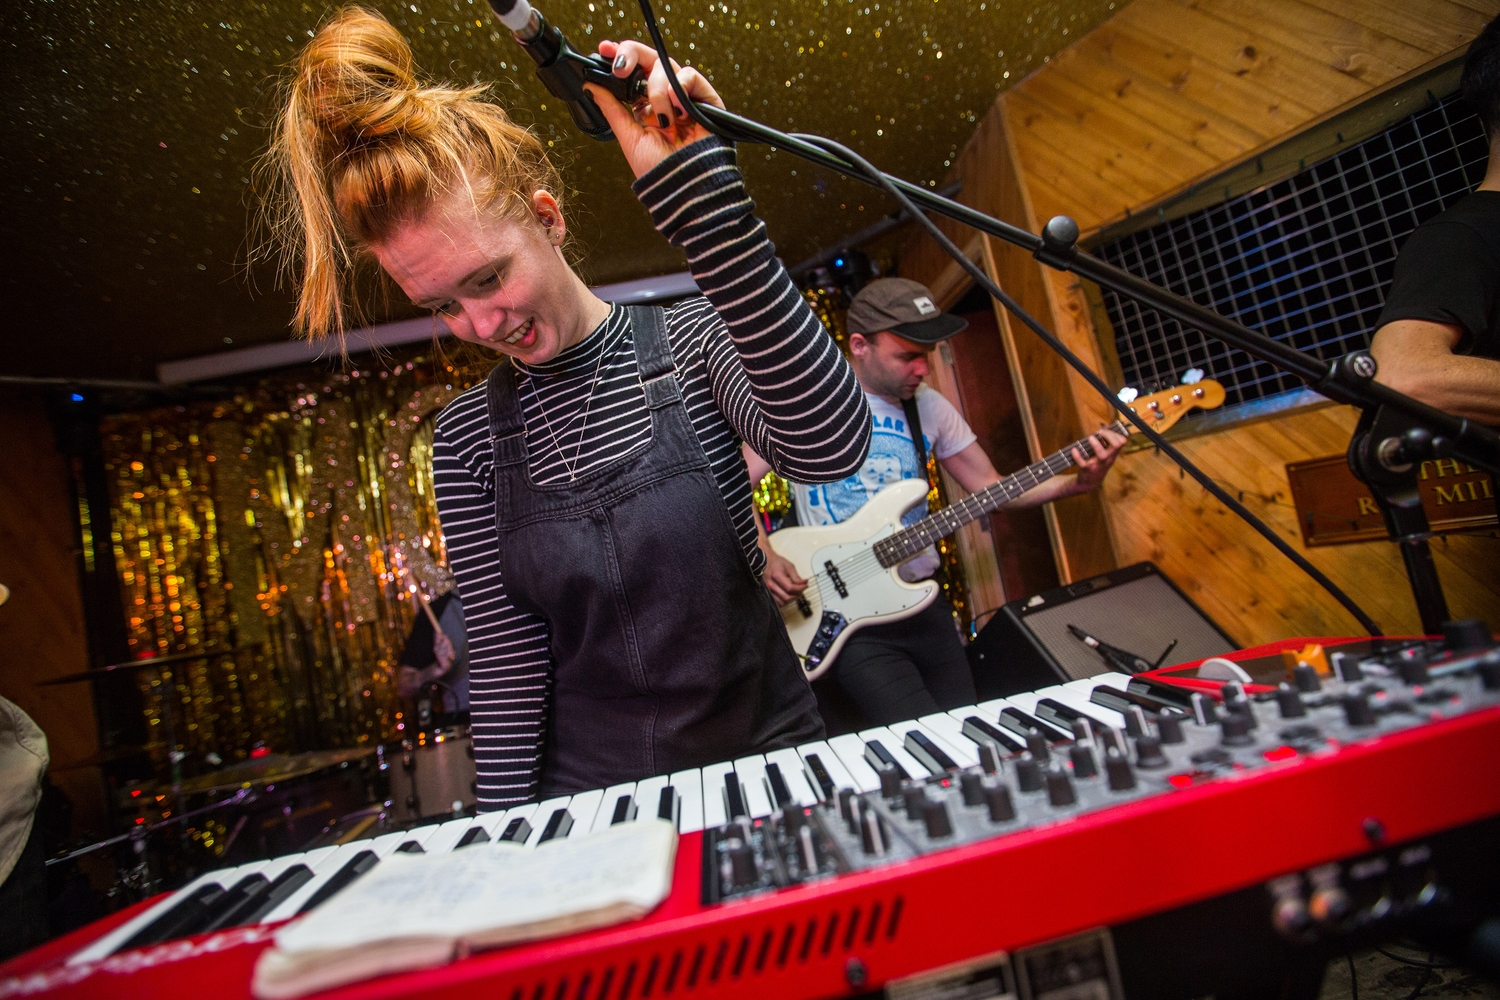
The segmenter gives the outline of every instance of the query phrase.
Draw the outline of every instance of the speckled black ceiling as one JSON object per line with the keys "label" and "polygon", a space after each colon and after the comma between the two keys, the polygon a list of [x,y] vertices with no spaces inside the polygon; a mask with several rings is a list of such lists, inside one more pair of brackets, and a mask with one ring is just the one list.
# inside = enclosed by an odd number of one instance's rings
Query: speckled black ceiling
{"label": "speckled black ceiling", "polygon": [[[0,339],[0,373],[152,379],[157,362],[287,338],[290,301],[269,265],[249,267],[250,168],[264,140],[277,73],[334,4],[277,0],[244,3],[137,0],[9,0],[0,14],[4,51],[3,245],[7,313]],[[707,72],[732,108],[774,125],[838,137],[892,173],[921,182],[938,179],[999,91],[1108,16],[1116,4],[1103,0],[957,2],[952,0],[736,0],[726,4],[678,0],[656,5],[675,51]],[[500,33],[483,0],[380,1],[375,4],[413,39],[419,62],[429,74],[456,81],[487,80],[518,119],[542,131],[563,157],[587,279],[598,284],[678,270],[682,259],[654,233],[628,191],[629,173],[613,144],[599,144],[573,133],[565,112],[537,83],[518,47]],[[784,259],[795,262],[891,210],[880,195],[785,156],[746,146],[741,158],[754,196]],[[635,0],[540,0],[540,7],[582,48],[604,37],[642,36]]]}

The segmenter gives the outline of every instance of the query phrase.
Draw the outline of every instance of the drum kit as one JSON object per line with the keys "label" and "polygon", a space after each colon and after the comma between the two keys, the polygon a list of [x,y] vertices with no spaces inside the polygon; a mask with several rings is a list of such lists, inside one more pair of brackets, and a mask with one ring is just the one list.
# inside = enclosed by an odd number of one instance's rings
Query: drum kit
{"label": "drum kit", "polygon": [[[468,725],[426,726],[395,743],[357,748],[285,754],[254,750],[250,758],[185,778],[183,772],[184,753],[177,751],[171,698],[163,698],[162,718],[165,744],[111,747],[58,769],[106,766],[167,750],[168,780],[128,785],[121,801],[134,803],[135,814],[127,831],[48,860],[47,865],[61,864],[102,849],[129,842],[131,850],[121,852],[114,891],[141,898],[164,886],[148,851],[153,835],[174,828],[181,834],[193,823],[216,828],[222,835],[208,840],[213,847],[212,863],[221,866],[231,857],[246,861],[295,851],[320,838],[336,843],[353,835],[350,828],[375,823],[393,830],[471,813],[477,802],[473,745]],[[134,660],[43,681],[45,685],[91,682],[223,654],[227,649]],[[171,839],[181,847],[188,836],[163,839],[160,850],[172,851]],[[199,867],[179,857],[166,868]]]}

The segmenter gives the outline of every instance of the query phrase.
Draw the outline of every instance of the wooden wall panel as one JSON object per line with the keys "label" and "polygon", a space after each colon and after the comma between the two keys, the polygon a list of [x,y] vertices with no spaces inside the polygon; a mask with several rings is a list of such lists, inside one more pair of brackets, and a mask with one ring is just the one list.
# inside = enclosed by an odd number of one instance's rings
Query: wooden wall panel
{"label": "wooden wall panel", "polygon": [[0,438],[6,442],[5,461],[0,463],[0,582],[11,588],[11,597],[0,611],[0,693],[27,712],[47,736],[52,763],[51,776],[75,806],[75,829],[107,830],[101,774],[97,768],[59,771],[59,767],[89,756],[97,751],[97,727],[88,683],[41,687],[36,682],[89,668],[74,540],[71,481],[65,458],[58,452],[42,402],[37,396],[9,389],[0,395]]}
{"label": "wooden wall panel", "polygon": [[1086,234],[1284,138],[1290,132],[1464,46],[1500,8],[1500,0],[1397,2],[1393,0],[1138,0],[1002,96],[1037,218],[1071,214]]}
{"label": "wooden wall panel", "polygon": [[[965,186],[960,200],[1033,232],[1056,213],[1074,216],[1086,233],[1136,212],[1283,141],[1301,129],[1372,97],[1379,88],[1458,53],[1500,9],[1500,0],[1137,0],[998,99],[953,167]],[[1157,562],[1242,644],[1299,634],[1357,633],[1355,620],[1304,574],[1153,449],[1124,455],[1100,495],[1049,505],[1046,515],[1059,574],[1065,580],[1145,559]],[[1217,479],[1243,493],[1246,505],[1300,547],[1285,475],[1286,462],[1343,452],[1354,424],[1351,409],[1328,406],[1186,439],[1180,447]],[[1023,326],[996,312],[1031,454],[1049,452],[1110,417],[1106,404]],[[980,245],[990,274],[1096,370],[1106,370],[1087,301],[1075,278],[1048,270],[1009,244],[984,237]],[[1388,541],[1314,549],[1305,554],[1391,631],[1412,631],[1418,623],[1398,554]],[[1448,536],[1433,545],[1454,615],[1478,615],[1500,626],[1500,537]],[[902,251],[901,272],[918,280],[956,282],[958,273],[925,235],[916,234]],[[962,246],[965,232],[944,223]]]}

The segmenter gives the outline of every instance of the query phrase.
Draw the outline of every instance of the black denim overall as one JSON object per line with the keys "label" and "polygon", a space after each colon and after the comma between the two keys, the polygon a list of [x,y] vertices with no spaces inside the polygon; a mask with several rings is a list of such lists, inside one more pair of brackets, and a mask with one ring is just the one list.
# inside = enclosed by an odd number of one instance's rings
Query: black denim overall
{"label": "black denim overall", "polygon": [[661,308],[631,307],[629,313],[642,389],[652,418],[649,442],[571,481],[539,486],[530,479],[514,366],[502,362],[488,378],[488,401],[494,454],[499,560],[507,592],[518,608],[548,621],[554,669],[540,791],[544,796],[603,787],[823,738],[824,727],[774,601],[753,573],[683,402]]}

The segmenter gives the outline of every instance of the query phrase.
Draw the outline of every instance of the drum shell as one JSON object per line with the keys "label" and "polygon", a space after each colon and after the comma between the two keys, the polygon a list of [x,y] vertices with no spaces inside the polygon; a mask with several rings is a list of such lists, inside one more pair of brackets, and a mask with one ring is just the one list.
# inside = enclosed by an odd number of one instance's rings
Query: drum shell
{"label": "drum shell", "polygon": [[477,785],[471,737],[466,733],[446,733],[441,740],[434,739],[417,746],[399,746],[384,751],[382,767],[389,782],[389,810],[393,818],[400,820],[418,820],[453,813],[453,802],[461,802],[464,810],[471,810],[477,802]]}

